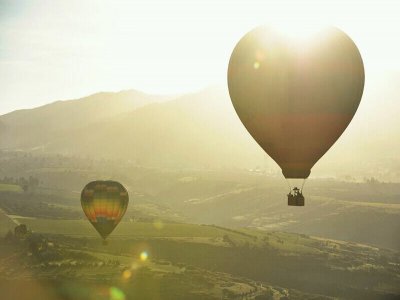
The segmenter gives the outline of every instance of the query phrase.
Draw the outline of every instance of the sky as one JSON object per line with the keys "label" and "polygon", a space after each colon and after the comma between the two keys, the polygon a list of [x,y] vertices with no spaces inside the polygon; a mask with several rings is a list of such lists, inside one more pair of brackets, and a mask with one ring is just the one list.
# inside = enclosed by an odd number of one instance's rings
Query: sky
{"label": "sky", "polygon": [[226,84],[226,72],[230,55],[237,41],[247,32],[257,26],[266,24],[299,30],[325,25],[333,25],[345,31],[354,41],[360,50],[365,64],[367,85],[369,74],[387,70],[400,70],[400,17],[400,1],[359,1],[321,0],[300,1],[210,0],[160,0],[106,1],[94,0],[38,1],[0,0],[0,115],[17,109],[34,107],[58,100],[79,98],[100,91],[117,91],[127,89],[136,89],[152,94],[176,94],[194,91],[215,84]]}

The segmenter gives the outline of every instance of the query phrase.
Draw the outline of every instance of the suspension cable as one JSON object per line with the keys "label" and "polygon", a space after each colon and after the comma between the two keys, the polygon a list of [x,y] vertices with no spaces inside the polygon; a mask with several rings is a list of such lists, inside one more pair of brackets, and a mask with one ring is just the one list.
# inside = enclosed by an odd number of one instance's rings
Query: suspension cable
{"label": "suspension cable", "polygon": [[302,193],[304,185],[306,181],[306,178],[304,178],[303,181],[301,188],[301,193]]}

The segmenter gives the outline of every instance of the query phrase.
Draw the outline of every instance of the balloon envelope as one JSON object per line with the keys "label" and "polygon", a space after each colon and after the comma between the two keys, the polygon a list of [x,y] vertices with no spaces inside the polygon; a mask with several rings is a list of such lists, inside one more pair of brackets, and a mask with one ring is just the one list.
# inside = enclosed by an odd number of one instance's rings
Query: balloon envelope
{"label": "balloon envelope", "polygon": [[289,38],[268,27],[259,27],[245,35],[237,44],[231,56],[228,69],[228,87],[232,102],[237,113],[242,122],[252,136],[265,151],[270,156],[277,162],[286,178],[307,178],[313,166],[337,140],[351,121],[359,105],[362,96],[364,84],[364,69],[361,56],[354,42],[343,32],[336,28],[327,28],[314,35],[312,39],[302,43]]}
{"label": "balloon envelope", "polygon": [[87,184],[82,191],[81,196],[81,203],[83,211],[91,223],[103,238],[104,240],[111,233],[121,220],[126,211],[129,200],[128,192],[120,183],[113,181],[94,181]]}

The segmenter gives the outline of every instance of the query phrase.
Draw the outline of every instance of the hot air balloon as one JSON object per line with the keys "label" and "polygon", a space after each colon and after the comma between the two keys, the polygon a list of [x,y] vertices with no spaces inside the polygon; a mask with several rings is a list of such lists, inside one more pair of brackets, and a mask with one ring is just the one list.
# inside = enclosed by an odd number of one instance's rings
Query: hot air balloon
{"label": "hot air balloon", "polygon": [[94,181],[87,184],[82,191],[81,196],[81,204],[84,212],[90,222],[105,241],[109,234],[113,231],[120,221],[125,213],[128,205],[129,199],[128,192],[120,183],[113,181]]}
{"label": "hot air balloon", "polygon": [[[228,87],[232,103],[243,125],[262,148],[280,167],[285,178],[307,179],[315,164],[328,150],[342,134],[352,119],[359,105],[363,92],[365,75],[362,58],[354,42],[342,31],[333,27],[323,29],[307,40],[294,39],[270,27],[258,27],[248,33],[238,42],[230,58],[228,70]],[[288,205],[304,206],[303,186],[295,191],[290,187],[288,198]]]}

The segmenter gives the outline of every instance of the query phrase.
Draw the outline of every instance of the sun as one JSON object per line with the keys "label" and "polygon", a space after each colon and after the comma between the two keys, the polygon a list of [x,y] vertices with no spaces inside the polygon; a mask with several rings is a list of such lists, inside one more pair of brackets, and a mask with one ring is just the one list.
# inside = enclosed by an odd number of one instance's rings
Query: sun
{"label": "sun", "polygon": [[283,35],[286,36],[292,40],[300,42],[306,41],[312,38],[316,34],[321,31],[328,26],[324,24],[320,23],[316,24],[317,23],[311,23],[289,22],[285,22],[276,22],[272,24],[273,28],[275,29]]}

